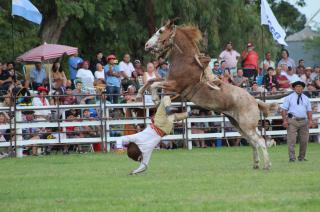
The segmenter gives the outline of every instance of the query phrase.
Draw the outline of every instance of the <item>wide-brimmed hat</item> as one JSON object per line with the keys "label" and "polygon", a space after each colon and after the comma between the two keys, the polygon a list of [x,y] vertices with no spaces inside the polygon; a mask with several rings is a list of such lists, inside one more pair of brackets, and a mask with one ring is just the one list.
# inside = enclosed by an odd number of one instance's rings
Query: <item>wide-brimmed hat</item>
{"label": "wide-brimmed hat", "polygon": [[301,81],[296,81],[292,83],[292,84],[293,89],[295,86],[300,85],[304,88],[305,87],[305,83]]}

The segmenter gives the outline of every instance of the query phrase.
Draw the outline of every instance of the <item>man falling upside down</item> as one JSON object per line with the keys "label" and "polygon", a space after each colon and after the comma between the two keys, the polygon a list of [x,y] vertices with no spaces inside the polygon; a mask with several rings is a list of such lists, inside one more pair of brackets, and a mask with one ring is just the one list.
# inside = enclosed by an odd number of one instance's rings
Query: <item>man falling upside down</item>
{"label": "man falling upside down", "polygon": [[188,112],[177,113],[173,113],[173,108],[171,108],[171,100],[169,96],[164,96],[161,100],[151,124],[141,132],[131,135],[119,137],[116,141],[116,146],[119,151],[123,150],[123,146],[127,146],[127,156],[136,161],[140,162],[140,166],[129,174],[137,174],[142,172],[146,170],[148,166],[152,153],[156,145],[160,142],[163,137],[171,132],[173,128],[174,121],[182,120],[188,117]]}

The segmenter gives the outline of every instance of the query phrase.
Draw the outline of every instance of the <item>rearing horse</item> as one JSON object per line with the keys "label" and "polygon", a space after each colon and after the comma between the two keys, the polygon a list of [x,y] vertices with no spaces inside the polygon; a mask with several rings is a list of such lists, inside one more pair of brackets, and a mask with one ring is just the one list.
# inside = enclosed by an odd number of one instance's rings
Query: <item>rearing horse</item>
{"label": "rearing horse", "polygon": [[258,101],[242,88],[231,85],[218,80],[211,83],[218,89],[214,89],[209,84],[200,80],[204,72],[204,69],[208,66],[209,60],[203,62],[202,57],[198,48],[198,42],[202,39],[201,32],[195,26],[178,26],[174,25],[173,21],[168,21],[166,25],[162,26],[145,44],[145,50],[158,55],[168,58],[170,62],[170,69],[167,80],[162,82],[154,82],[151,86],[152,95],[154,100],[158,99],[157,88],[164,88],[169,91],[177,92],[181,97],[209,110],[222,113],[227,117],[232,124],[247,141],[252,145],[253,151],[253,169],[259,169],[259,157],[258,148],[260,148],[263,154],[264,164],[264,169],[270,169],[271,164],[264,139],[258,134],[257,129],[258,123],[260,116],[260,109],[266,117],[270,110],[274,110],[277,106],[274,104],[268,104]]}

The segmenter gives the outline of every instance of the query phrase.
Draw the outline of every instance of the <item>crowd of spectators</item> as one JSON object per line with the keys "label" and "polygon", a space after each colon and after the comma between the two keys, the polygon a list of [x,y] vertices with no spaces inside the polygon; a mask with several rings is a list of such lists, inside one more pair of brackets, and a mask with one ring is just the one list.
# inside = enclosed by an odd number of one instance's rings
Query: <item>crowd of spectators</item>
{"label": "crowd of spectators", "polygon": [[[51,70],[47,71],[42,63],[35,63],[28,77],[19,76],[19,71],[15,71],[15,64],[11,62],[0,64],[0,99],[5,107],[14,105],[10,96],[14,95],[18,97],[16,103],[21,106],[26,105],[40,106],[59,105],[71,105],[98,104],[102,101],[109,103],[127,103],[136,101],[135,97],[138,89],[150,80],[165,79],[169,73],[170,65],[165,59],[161,58],[151,61],[145,61],[145,68],[139,59],[131,60],[131,55],[126,52],[119,63],[116,54],[103,55],[103,51],[98,51],[94,58],[90,61],[75,54],[68,58],[68,68],[63,68],[61,64],[57,61],[52,64]],[[282,49],[280,61],[275,62],[270,52],[266,53],[264,58],[260,59],[251,42],[247,44],[246,49],[240,54],[233,47],[232,42],[228,42],[225,49],[219,54],[213,65],[212,72],[223,81],[247,90],[255,96],[263,95],[277,95],[279,91],[285,93],[291,90],[290,84],[298,80],[303,81],[306,85],[305,93],[310,97],[319,96],[316,90],[320,88],[320,66],[305,67],[303,59],[299,60],[297,66],[286,49]],[[23,118],[25,122],[40,121],[50,121],[64,118],[69,122],[81,119],[97,119],[98,110],[91,108],[86,109],[78,109],[64,110],[64,115],[53,109],[44,110],[24,111]],[[100,129],[95,127],[67,127],[64,132],[66,138],[80,138],[100,136]],[[23,140],[51,138],[60,129],[44,128],[34,129],[30,128],[23,130]],[[209,130],[201,130],[201,127],[209,129],[208,123],[198,123],[193,125],[193,132],[205,132]],[[114,109],[111,115],[118,118],[126,116],[126,110]],[[3,111],[0,115],[0,124],[10,122],[10,115]],[[5,141],[11,139],[10,132],[2,130],[0,140]],[[147,90],[145,94],[145,102],[152,102],[150,94]],[[122,135],[121,130],[115,129],[109,133],[117,136]],[[196,142],[196,146],[205,147],[205,141],[200,139]],[[32,147],[29,154],[38,155],[37,147]],[[67,154],[70,147],[65,144],[63,151]],[[105,100],[100,96],[101,92],[105,93]],[[49,155],[50,147],[43,151]],[[81,153],[81,145],[76,148]]]}

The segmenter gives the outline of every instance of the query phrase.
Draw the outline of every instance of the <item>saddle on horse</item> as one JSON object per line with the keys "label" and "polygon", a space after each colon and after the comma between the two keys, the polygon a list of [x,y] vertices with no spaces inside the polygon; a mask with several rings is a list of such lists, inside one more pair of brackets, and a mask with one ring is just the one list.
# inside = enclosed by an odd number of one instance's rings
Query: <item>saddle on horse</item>
{"label": "saddle on horse", "polygon": [[219,86],[221,83],[220,79],[213,74],[209,65],[211,58],[201,53],[195,55],[195,59],[198,64],[203,70],[203,72],[200,78],[200,81],[206,84],[211,88],[215,90],[220,90]]}

